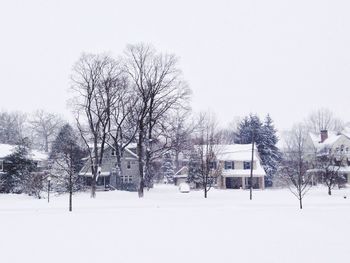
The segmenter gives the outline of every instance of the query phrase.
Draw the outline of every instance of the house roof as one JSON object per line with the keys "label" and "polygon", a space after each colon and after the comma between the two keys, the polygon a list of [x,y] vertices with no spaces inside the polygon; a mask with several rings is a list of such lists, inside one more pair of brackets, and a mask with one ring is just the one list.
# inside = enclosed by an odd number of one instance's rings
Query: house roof
{"label": "house roof", "polygon": [[[0,158],[4,158],[10,155],[15,151],[16,145],[4,144],[0,144]],[[43,161],[48,159],[48,154],[37,150],[32,150],[29,152],[29,156],[32,160],[37,161]]]}
{"label": "house roof", "polygon": [[0,144],[0,158],[4,158],[8,156],[13,153],[15,146],[7,144]]}
{"label": "house roof", "polygon": [[310,131],[309,135],[313,144],[313,145],[317,151],[327,148],[332,148],[335,143],[343,136],[345,136],[341,133],[339,133],[332,131],[328,131],[328,138],[321,142],[321,139],[320,134],[311,132]]}
{"label": "house roof", "polygon": [[346,126],[348,127],[345,127],[343,131],[341,133],[345,136],[350,139],[350,126]]}
{"label": "house roof", "polygon": [[[213,149],[216,156],[217,160],[222,161],[246,161],[250,162],[252,157],[252,144],[230,144],[226,145],[213,145]],[[226,169],[228,170],[223,169],[222,174],[225,177],[246,177],[250,175],[250,169],[240,169],[234,168],[236,169]],[[258,151],[256,145],[254,147],[254,159],[256,167],[253,171],[253,177],[262,177],[266,175],[265,171],[261,165]]]}
{"label": "house roof", "polygon": [[[251,160],[252,150],[252,144],[229,144],[227,145],[215,145],[213,146],[215,154],[216,154],[216,158],[221,161],[249,161]],[[256,146],[254,148],[254,155],[255,159],[258,159],[258,152]]]}

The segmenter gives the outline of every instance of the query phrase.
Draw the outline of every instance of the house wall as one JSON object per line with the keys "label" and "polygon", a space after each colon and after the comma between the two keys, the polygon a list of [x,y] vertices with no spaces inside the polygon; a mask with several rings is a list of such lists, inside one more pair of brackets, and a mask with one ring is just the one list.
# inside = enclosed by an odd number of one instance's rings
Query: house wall
{"label": "house wall", "polygon": [[[117,178],[117,169],[116,171],[117,164],[117,160],[115,155],[111,147],[105,149],[101,167],[101,173],[105,176],[110,176],[110,183],[115,189],[119,183],[138,184],[139,176],[138,162],[137,158],[134,154],[130,153],[126,150],[123,157],[122,156],[121,164],[123,172],[123,178]],[[81,172],[81,174],[87,173],[91,173],[90,160],[88,160]],[[130,167],[128,166],[128,162],[130,162]]]}
{"label": "house wall", "polygon": [[[244,168],[244,163],[245,161],[238,161],[234,161],[234,169],[238,169],[243,170]],[[256,169],[257,168],[257,164],[255,159],[253,162],[253,169]],[[224,169],[225,165],[224,167],[224,162],[221,162],[223,169]],[[250,162],[252,161],[248,160],[246,162]]]}

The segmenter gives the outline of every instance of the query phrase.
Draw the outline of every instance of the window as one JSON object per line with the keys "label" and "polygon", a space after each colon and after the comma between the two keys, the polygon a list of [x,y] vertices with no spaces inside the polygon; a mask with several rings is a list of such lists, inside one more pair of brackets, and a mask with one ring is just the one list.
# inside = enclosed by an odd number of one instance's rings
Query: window
{"label": "window", "polygon": [[127,161],[127,169],[131,169],[131,161]]}
{"label": "window", "polygon": [[112,149],[111,155],[114,156],[116,155],[116,153],[114,149]]}
{"label": "window", "polygon": [[251,162],[245,161],[243,162],[244,170],[251,169]]}
{"label": "window", "polygon": [[234,161],[225,161],[225,170],[234,169]]}
{"label": "window", "polygon": [[132,183],[132,176],[129,176],[129,183]]}
{"label": "window", "polygon": [[124,178],[125,180],[125,177],[121,176],[120,178],[120,182],[123,183],[125,182]]}

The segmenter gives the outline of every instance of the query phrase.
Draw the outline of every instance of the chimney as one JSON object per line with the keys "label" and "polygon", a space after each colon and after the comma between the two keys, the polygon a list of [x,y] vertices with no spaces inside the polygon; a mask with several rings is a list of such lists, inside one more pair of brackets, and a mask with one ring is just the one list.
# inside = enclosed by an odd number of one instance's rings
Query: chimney
{"label": "chimney", "polygon": [[321,137],[321,141],[319,142],[323,143],[328,137],[328,131],[326,130],[321,130],[320,133]]}

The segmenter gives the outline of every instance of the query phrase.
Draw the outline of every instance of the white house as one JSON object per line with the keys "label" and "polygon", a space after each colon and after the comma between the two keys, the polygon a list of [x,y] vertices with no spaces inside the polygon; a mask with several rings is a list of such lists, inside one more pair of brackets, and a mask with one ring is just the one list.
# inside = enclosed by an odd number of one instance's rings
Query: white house
{"label": "white house", "polygon": [[[250,187],[250,177],[252,153],[252,144],[231,144],[229,145],[215,145],[211,146],[215,156],[215,161],[210,164],[219,174],[216,180],[215,187],[222,189],[245,189]],[[253,188],[258,189],[264,189],[264,178],[266,174],[261,164],[259,155],[256,146],[254,150],[253,173]],[[177,186],[182,182],[187,181],[188,173],[187,167],[183,167],[174,175],[174,182]],[[200,145],[195,147],[201,147]]]}
{"label": "white house", "polygon": [[[221,173],[218,178],[217,183],[218,187],[222,189],[245,189],[250,187],[251,157],[252,159],[252,144],[233,144],[231,145],[220,145],[216,146],[217,151],[216,156],[217,164],[221,169]],[[253,188],[260,189],[264,189],[264,178],[266,174],[261,164],[259,155],[256,146],[254,150],[253,173]]]}
{"label": "white house", "polygon": [[334,156],[334,161],[339,163],[339,172],[343,174],[346,178],[348,183],[350,183],[350,128],[346,128],[343,132],[338,132],[323,130],[319,134],[313,133],[309,133],[309,135],[307,143],[310,150],[310,158],[314,158],[319,155],[328,154]]}

